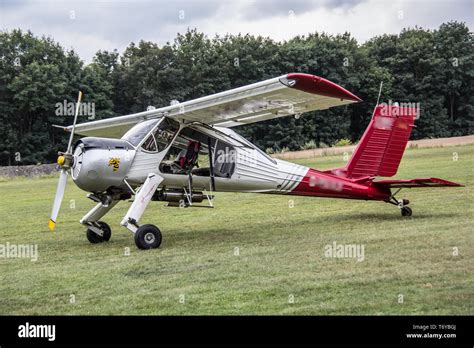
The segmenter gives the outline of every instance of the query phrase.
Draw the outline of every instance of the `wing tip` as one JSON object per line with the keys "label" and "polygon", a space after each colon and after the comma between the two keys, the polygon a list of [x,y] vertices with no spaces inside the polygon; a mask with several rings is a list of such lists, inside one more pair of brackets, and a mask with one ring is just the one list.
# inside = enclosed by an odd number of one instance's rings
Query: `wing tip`
{"label": "wing tip", "polygon": [[286,80],[293,80],[297,82],[292,85],[282,82],[289,87],[301,90],[310,93],[323,95],[331,97],[344,99],[349,100],[355,102],[360,102],[363,100],[347,90],[341,86],[333,82],[323,78],[316,75],[307,74],[303,73],[291,73],[286,75]]}
{"label": "wing tip", "polygon": [[431,180],[435,181],[443,185],[443,186],[460,187],[465,187],[465,185],[458,183],[442,179],[436,178],[431,178]]}

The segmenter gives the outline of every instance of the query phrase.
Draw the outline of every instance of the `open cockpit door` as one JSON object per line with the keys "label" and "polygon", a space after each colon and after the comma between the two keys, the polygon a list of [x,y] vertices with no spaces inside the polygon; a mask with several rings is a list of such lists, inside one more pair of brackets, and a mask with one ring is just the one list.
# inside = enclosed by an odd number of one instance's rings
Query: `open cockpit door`
{"label": "open cockpit door", "polygon": [[218,177],[229,178],[232,176],[235,166],[235,146],[243,146],[243,145],[222,133],[217,132],[213,129],[197,124],[193,124],[182,128],[174,140],[160,165],[160,172],[167,174],[185,175],[190,173],[196,176]]}

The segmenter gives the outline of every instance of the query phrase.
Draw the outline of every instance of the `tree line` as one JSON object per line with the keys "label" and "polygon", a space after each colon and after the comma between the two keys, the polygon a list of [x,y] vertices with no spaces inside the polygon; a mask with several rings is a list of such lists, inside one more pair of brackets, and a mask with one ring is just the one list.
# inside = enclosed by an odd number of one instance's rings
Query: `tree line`
{"label": "tree line", "polygon": [[71,125],[73,118],[66,110],[76,100],[78,89],[84,92],[84,102],[91,106],[79,118],[78,123],[147,110],[148,106],[162,107],[174,100],[181,102],[292,72],[303,72],[318,75],[337,83],[362,98],[364,102],[322,111],[308,113],[297,119],[289,117],[238,127],[237,131],[264,150],[270,151],[293,150],[315,146],[329,146],[342,139],[357,141],[366,127],[377,99],[380,82],[384,82],[381,101],[418,102],[421,106],[421,115],[413,132],[412,138],[460,136],[473,133],[474,117],[474,54],[473,37],[465,23],[449,22],[432,31],[416,27],[402,30],[399,34],[377,36],[361,45],[349,33],[334,35],[315,33],[280,42],[260,36],[246,35],[227,35],[210,38],[196,30],[189,30],[176,36],[173,42],[162,45],[147,41],[132,43],[122,52],[98,51],[90,64],[85,64],[74,50],[66,50],[50,37],[38,37],[28,30],[0,31],[0,165],[45,163],[54,162],[58,151],[67,147],[67,134],[51,125]]}

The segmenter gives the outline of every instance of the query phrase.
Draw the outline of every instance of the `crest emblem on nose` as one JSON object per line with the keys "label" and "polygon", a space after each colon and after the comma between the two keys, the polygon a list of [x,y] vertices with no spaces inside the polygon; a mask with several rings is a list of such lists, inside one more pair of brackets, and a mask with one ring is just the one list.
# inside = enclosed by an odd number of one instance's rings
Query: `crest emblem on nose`
{"label": "crest emblem on nose", "polygon": [[119,169],[120,163],[120,158],[118,157],[113,157],[109,159],[108,166],[112,166],[113,170],[113,171],[117,171]]}

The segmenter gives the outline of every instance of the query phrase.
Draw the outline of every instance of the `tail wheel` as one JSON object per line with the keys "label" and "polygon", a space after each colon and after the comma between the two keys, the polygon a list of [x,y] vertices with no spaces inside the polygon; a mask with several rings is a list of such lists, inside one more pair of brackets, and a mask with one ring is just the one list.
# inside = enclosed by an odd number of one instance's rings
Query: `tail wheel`
{"label": "tail wheel", "polygon": [[110,240],[111,236],[111,230],[110,226],[106,223],[102,221],[98,221],[97,223],[104,234],[101,236],[96,233],[92,230],[87,228],[86,235],[87,238],[90,243],[95,244]]}
{"label": "tail wheel", "polygon": [[409,207],[405,206],[401,208],[401,215],[404,216],[412,216],[412,209]]}
{"label": "tail wheel", "polygon": [[162,235],[160,230],[155,226],[150,224],[146,224],[139,227],[135,233],[134,237],[136,245],[139,249],[152,249],[157,248],[161,245],[162,239]]}

